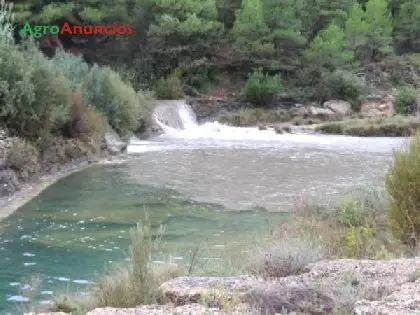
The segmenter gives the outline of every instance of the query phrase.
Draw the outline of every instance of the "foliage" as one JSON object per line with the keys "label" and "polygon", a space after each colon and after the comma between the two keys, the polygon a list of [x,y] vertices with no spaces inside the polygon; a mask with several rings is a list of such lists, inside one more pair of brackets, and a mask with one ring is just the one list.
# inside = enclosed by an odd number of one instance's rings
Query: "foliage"
{"label": "foliage", "polygon": [[97,112],[94,108],[89,105],[84,103],[83,97],[81,92],[75,92],[72,96],[72,102],[69,114],[70,118],[67,124],[65,132],[68,137],[77,138],[87,141],[92,138],[101,139],[105,131],[105,121],[102,115]]}
{"label": "foliage", "polygon": [[282,87],[282,83],[281,79],[279,75],[273,76],[268,75],[263,73],[262,68],[254,71],[246,82],[243,88],[242,92],[246,100],[258,106],[266,106],[270,104],[280,92]]}
{"label": "foliage", "polygon": [[13,21],[13,17],[12,13],[13,3],[6,3],[2,0],[1,2],[0,0],[0,43],[1,45],[5,45],[14,44],[14,36],[13,31],[14,33]]}
{"label": "foliage", "polygon": [[408,86],[400,88],[397,92],[395,102],[396,112],[399,114],[409,114],[409,110],[411,106],[412,105],[418,100],[420,96],[418,91],[415,88]]}
{"label": "foliage", "polygon": [[353,54],[348,48],[343,30],[335,24],[333,22],[325,29],[319,32],[305,53],[306,60],[310,67],[331,70],[331,71],[343,66],[348,63],[353,59]]}
{"label": "foliage", "polygon": [[84,96],[86,103],[90,104],[96,108],[105,115],[111,127],[120,134],[124,135],[130,132],[135,131],[145,124],[146,117],[142,114],[148,111],[147,104],[140,94],[135,92],[131,86],[125,84],[119,75],[108,67],[101,67],[94,65],[90,70],[83,87]]}
{"label": "foliage", "polygon": [[169,76],[168,77],[159,79],[156,83],[155,87],[155,91],[157,99],[169,100],[174,99],[180,99],[183,97],[183,93],[182,84],[179,78],[174,74],[173,74]]}
{"label": "foliage", "polygon": [[150,224],[141,222],[137,224],[137,228],[131,230],[131,238],[132,244],[130,248],[130,264],[119,266],[97,282],[92,289],[92,297],[95,307],[132,307],[137,305],[155,303],[157,296],[157,289],[159,284],[155,280],[155,275],[151,263],[151,256],[153,251],[159,248],[161,239],[162,232],[154,239],[150,229]]}
{"label": "foliage", "polygon": [[365,62],[377,61],[381,58],[392,52],[392,22],[390,14],[388,10],[388,0],[369,0],[366,5],[366,9],[364,10],[361,4],[354,4],[347,21],[346,20],[345,32],[351,46],[354,50],[355,55],[360,61]]}
{"label": "foliage", "polygon": [[237,11],[235,22],[233,26],[232,33],[234,40],[234,46],[236,50],[242,54],[260,56],[272,52],[274,48],[268,37],[269,35],[269,29],[263,18],[262,5],[261,0],[243,0],[242,8]]}
{"label": "foliage", "polygon": [[399,52],[420,52],[420,7],[417,0],[406,0],[401,3],[400,8],[398,14],[394,20],[395,38]]}
{"label": "foliage", "polygon": [[388,216],[390,227],[395,236],[403,242],[414,247],[418,245],[420,234],[420,142],[420,132],[418,132],[411,140],[406,151],[394,151],[394,157],[393,164],[388,171],[386,178],[386,187],[390,197],[389,199]]}
{"label": "foliage", "polygon": [[269,240],[265,240],[262,244],[258,244],[258,249],[252,252],[250,260],[250,273],[267,278],[276,277],[284,277],[292,275],[296,275],[302,273],[308,264],[319,260],[325,257],[326,253],[325,247],[320,243],[318,239],[311,237],[310,235],[288,236],[287,233],[272,235]]}
{"label": "foliage", "polygon": [[28,164],[37,163],[37,154],[36,150],[30,143],[23,139],[17,138],[13,142],[10,150],[7,155],[7,164],[9,167],[18,171],[22,171]]}
{"label": "foliage", "polygon": [[336,70],[328,76],[327,82],[329,94],[328,97],[330,99],[338,99],[345,100],[351,102],[353,110],[358,111],[360,108],[360,104],[361,98],[365,95],[367,91],[367,87],[363,79],[358,77],[354,74],[350,72],[342,70]]}

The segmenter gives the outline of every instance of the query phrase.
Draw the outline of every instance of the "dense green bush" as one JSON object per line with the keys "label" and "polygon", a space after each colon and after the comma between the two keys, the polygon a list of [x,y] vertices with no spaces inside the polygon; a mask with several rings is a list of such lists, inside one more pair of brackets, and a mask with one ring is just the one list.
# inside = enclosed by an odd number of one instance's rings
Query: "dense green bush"
{"label": "dense green bush", "polygon": [[104,114],[108,121],[111,127],[121,135],[125,135],[143,128],[149,116],[149,105],[141,91],[137,92],[129,85],[125,84],[119,75],[108,67],[101,67],[94,65],[88,75],[85,83],[83,87],[84,95],[86,103],[91,104]]}
{"label": "dense green bush", "polygon": [[408,87],[403,87],[398,90],[396,96],[395,106],[396,108],[396,112],[400,114],[408,114],[410,110],[410,106],[414,103],[415,103],[419,95],[417,94],[419,94],[416,89],[410,86],[406,86]]}
{"label": "dense green bush", "polygon": [[419,244],[420,232],[420,132],[418,132],[411,140],[407,151],[395,151],[393,165],[389,170],[386,177],[386,187],[390,197],[388,212],[388,217],[391,230],[397,238],[406,244],[412,245],[414,247]]}
{"label": "dense green bush", "polygon": [[271,104],[271,103],[280,92],[282,87],[282,83],[280,75],[272,76],[267,75],[269,74],[264,74],[262,69],[256,70],[250,75],[243,88],[242,93],[246,100],[252,103],[257,106],[266,106]]}
{"label": "dense green bush", "polygon": [[179,78],[174,74],[173,74],[165,78],[162,78],[157,81],[155,85],[155,91],[157,99],[168,100],[176,99],[180,99],[183,98],[183,93],[182,84]]}
{"label": "dense green bush", "polygon": [[367,87],[364,81],[353,73],[341,70],[337,70],[327,77],[327,83],[329,95],[329,99],[339,99],[351,102],[353,110],[360,111],[360,102],[361,98],[367,91]]}

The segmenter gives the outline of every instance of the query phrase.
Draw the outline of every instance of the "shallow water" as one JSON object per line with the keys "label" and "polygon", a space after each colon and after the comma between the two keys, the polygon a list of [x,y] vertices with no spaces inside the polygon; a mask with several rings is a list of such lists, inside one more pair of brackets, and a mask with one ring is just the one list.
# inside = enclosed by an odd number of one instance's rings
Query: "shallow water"
{"label": "shallow water", "polygon": [[[166,225],[163,250],[167,253],[177,254],[179,260],[184,258],[189,251],[202,244],[210,248],[212,254],[216,256],[227,242],[235,240],[242,234],[266,229],[270,220],[273,224],[273,218],[281,219],[285,216],[281,214],[274,215],[264,212],[249,212],[235,213],[224,211],[222,206],[198,203],[187,199],[174,191],[139,184],[126,175],[130,168],[125,164],[94,167],[68,177],[48,188],[39,196],[23,207],[2,223],[4,227],[0,240],[0,314],[8,313],[19,314],[19,305],[28,296],[44,303],[50,300],[51,292],[74,290],[85,290],[86,286],[112,262],[124,260],[129,242],[129,229],[148,212],[151,224],[157,228],[161,224]],[[25,292],[19,292],[32,276],[40,275],[43,284],[33,293],[27,285]],[[162,259],[157,255],[156,260]]]}
{"label": "shallow water", "polygon": [[[339,136],[295,135],[276,135],[272,130],[260,131],[254,128],[234,128],[214,123],[198,126],[192,122],[187,130],[167,130],[167,134],[150,141],[133,140],[128,149],[129,155],[121,159],[120,163],[95,166],[61,180],[46,190],[3,222],[3,233],[0,237],[0,313],[20,314],[17,308],[25,296],[47,304],[51,294],[63,289],[85,291],[87,285],[111,263],[124,260],[129,242],[129,229],[148,212],[153,228],[166,224],[163,252],[156,254],[155,260],[160,262],[169,253],[175,254],[178,259],[186,259],[188,251],[204,244],[210,249],[209,255],[216,257],[223,252],[223,246],[246,240],[246,236],[261,232],[287,218],[286,212],[292,210],[296,197],[318,197],[331,200],[359,187],[382,186],[383,177],[390,162],[392,149],[400,147],[406,140],[395,138],[354,138]],[[25,283],[32,275],[40,275],[43,281],[39,289],[33,292]],[[25,293],[19,292],[23,285]]]}

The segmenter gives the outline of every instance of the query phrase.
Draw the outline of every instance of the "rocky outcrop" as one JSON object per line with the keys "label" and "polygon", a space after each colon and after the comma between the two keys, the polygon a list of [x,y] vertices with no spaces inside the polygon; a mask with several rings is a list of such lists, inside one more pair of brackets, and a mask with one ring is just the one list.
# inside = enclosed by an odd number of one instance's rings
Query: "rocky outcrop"
{"label": "rocky outcrop", "polygon": [[362,102],[361,107],[361,113],[365,116],[369,117],[378,116],[385,116],[392,117],[395,113],[395,99],[393,95],[389,93],[385,93],[387,94],[370,95],[365,98]]}
{"label": "rocky outcrop", "polygon": [[[348,313],[360,315],[402,315],[415,314],[420,307],[420,283],[418,279],[420,267],[420,257],[408,259],[382,260],[361,260],[347,259],[319,261],[308,265],[302,274],[272,279],[259,279],[247,276],[227,277],[178,277],[162,284],[160,288],[161,302],[167,304],[142,306],[127,309],[105,308],[93,310],[87,315],[112,314],[128,315],[133,314],[139,315],[162,314],[262,314],[271,314],[282,313],[286,310],[291,314],[332,314],[333,310],[346,308]],[[237,305],[233,310],[226,311],[226,305]]]}
{"label": "rocky outcrop", "polygon": [[86,315],[188,315],[197,315],[201,314],[206,315],[243,315],[252,314],[247,311],[246,306],[237,306],[233,309],[228,312],[215,308],[208,307],[201,304],[191,304],[179,306],[174,306],[169,304],[167,305],[148,305],[135,308],[117,309],[119,308],[99,308],[87,313]]}
{"label": "rocky outcrop", "polygon": [[420,309],[420,283],[417,279],[416,281],[404,284],[392,294],[381,300],[371,301],[364,299],[355,303],[355,315],[376,315],[381,314],[388,315],[398,315],[417,314]]}
{"label": "rocky outcrop", "polygon": [[335,113],[341,116],[346,116],[351,114],[352,112],[352,108],[350,103],[346,101],[340,100],[329,100],[331,101],[324,102],[323,107],[329,109]]}
{"label": "rocky outcrop", "polygon": [[237,112],[242,108],[246,107],[246,104],[241,103],[230,97],[225,98],[207,97],[201,98],[190,98],[186,100],[188,105],[190,105],[192,109],[196,115],[198,122],[213,120],[219,116]]}

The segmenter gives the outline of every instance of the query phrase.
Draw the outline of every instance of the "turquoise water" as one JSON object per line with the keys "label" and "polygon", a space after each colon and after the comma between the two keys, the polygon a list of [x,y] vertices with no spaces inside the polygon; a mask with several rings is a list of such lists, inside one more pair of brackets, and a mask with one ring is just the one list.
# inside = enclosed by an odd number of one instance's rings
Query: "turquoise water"
{"label": "turquoise water", "polygon": [[[129,242],[129,229],[148,212],[152,226],[156,228],[161,224],[166,225],[163,248],[165,252],[181,255],[205,243],[210,248],[214,249],[214,255],[227,243],[242,240],[244,235],[265,230],[269,224],[275,224],[284,219],[284,214],[253,211],[243,212],[228,211],[219,205],[200,203],[189,200],[175,191],[139,184],[127,176],[127,164],[95,166],[61,180],[47,189],[4,221],[0,242],[0,314],[19,314],[19,306],[25,298],[42,303],[49,303],[52,294],[65,290],[85,291],[87,285],[111,263],[124,260]],[[41,284],[36,290],[31,291],[30,287],[26,285],[32,276],[38,276]]]}

